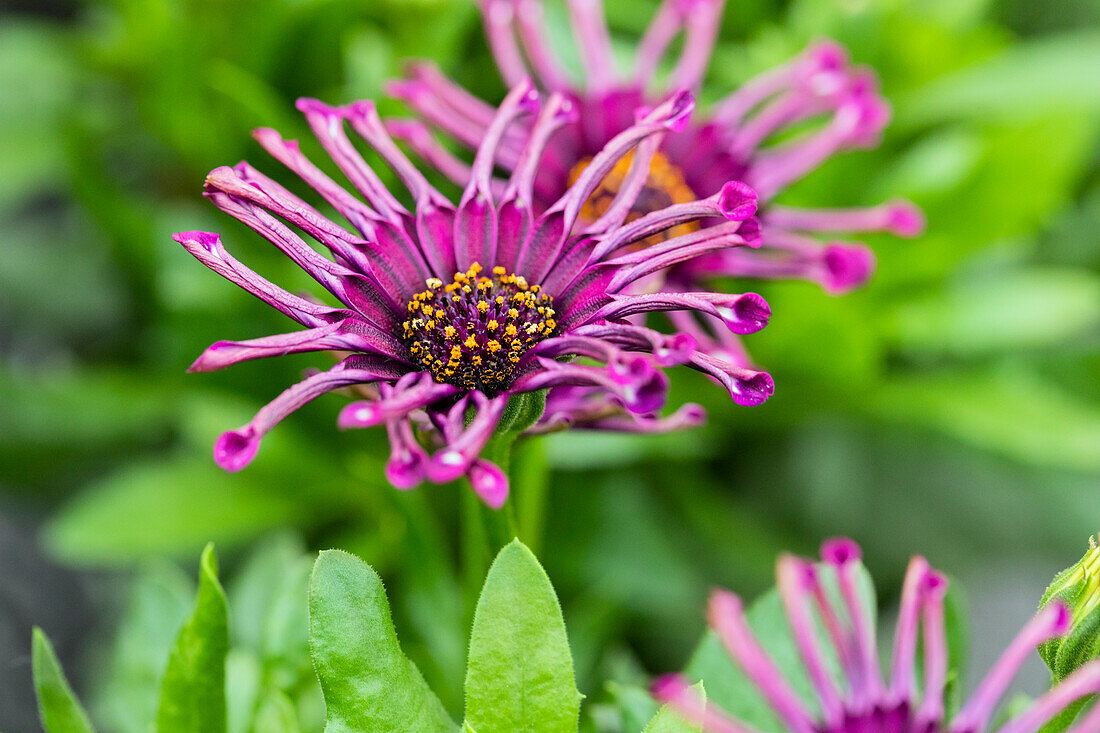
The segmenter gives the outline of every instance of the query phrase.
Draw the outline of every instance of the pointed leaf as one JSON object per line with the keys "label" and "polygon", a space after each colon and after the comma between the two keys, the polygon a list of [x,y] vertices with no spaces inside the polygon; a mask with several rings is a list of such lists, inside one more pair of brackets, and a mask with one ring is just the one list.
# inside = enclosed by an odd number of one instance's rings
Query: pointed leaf
{"label": "pointed leaf", "polygon": [[42,725],[47,733],[92,733],[93,729],[87,715],[69,685],[60,664],[48,639],[41,629],[35,627],[33,631],[32,644],[32,668]]}
{"label": "pointed leaf", "polygon": [[330,550],[321,553],[313,568],[309,597],[311,653],[327,707],[327,733],[338,733],[422,731],[454,731],[456,727],[413,663],[402,653],[391,618],[389,604],[380,578],[365,562],[345,552]]}
{"label": "pointed leaf", "polygon": [[549,579],[533,554],[517,540],[501,550],[491,567],[476,609],[471,637],[466,684],[466,724],[480,733],[517,733],[525,731],[547,733],[577,730],[581,697],[575,686],[572,661],[560,606]]}
{"label": "pointed leaf", "polygon": [[228,649],[228,626],[226,598],[217,576],[217,563],[212,543],[203,550],[200,565],[199,587],[194,611],[181,629],[169,658],[162,685],[157,721],[157,733],[224,733],[227,722],[225,686],[226,657]]}

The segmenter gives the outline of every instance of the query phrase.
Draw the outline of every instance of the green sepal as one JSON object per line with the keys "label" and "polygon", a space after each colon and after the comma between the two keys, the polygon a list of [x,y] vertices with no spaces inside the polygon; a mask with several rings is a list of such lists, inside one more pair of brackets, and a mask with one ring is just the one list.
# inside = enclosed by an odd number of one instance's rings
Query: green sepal
{"label": "green sepal", "polygon": [[548,390],[514,394],[508,400],[498,424],[483,453],[485,458],[495,463],[507,474],[509,469],[511,450],[516,440],[541,417],[545,409]]}
{"label": "green sepal", "polygon": [[1094,544],[1077,563],[1056,575],[1040,601],[1040,610],[1056,599],[1064,604],[1072,612],[1072,627],[1067,635],[1046,641],[1038,646],[1038,652],[1051,671],[1055,682],[1059,682],[1085,663],[1100,656],[1100,572],[1100,550]]}

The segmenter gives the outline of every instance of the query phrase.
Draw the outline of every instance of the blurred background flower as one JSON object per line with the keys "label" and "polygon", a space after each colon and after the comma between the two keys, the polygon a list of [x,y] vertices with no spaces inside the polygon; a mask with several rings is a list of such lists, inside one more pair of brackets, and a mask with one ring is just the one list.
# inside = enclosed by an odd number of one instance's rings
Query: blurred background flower
{"label": "blurred background flower", "polygon": [[[787,206],[870,205],[897,196],[913,199],[928,214],[928,232],[918,241],[869,236],[880,265],[869,287],[838,299],[807,283],[752,283],[773,308],[771,326],[753,339],[754,358],[776,378],[776,395],[752,410],[719,401],[703,376],[677,375],[669,403],[702,402],[710,414],[706,427],[663,436],[554,434],[543,445],[551,474],[517,479],[552,493],[540,534],[524,538],[544,563],[564,604],[580,690],[598,702],[601,679],[681,667],[704,626],[699,610],[711,584],[733,586],[748,597],[769,584],[781,548],[806,554],[828,535],[847,534],[863,544],[884,603],[898,597],[904,561],[918,550],[968,589],[971,605],[1002,609],[974,632],[971,672],[986,670],[1058,569],[1068,566],[1100,521],[1095,495],[1100,463],[1100,11],[1093,0],[739,0],[725,15],[705,85],[709,102],[826,36],[846,45],[854,62],[875,67],[896,114],[879,149],[842,154],[782,195]],[[0,730],[34,730],[29,670],[30,622],[42,624],[103,728],[142,731],[147,678],[159,669],[192,593],[175,561],[190,561],[209,539],[220,543],[229,588],[261,560],[286,563],[252,548],[267,533],[289,529],[310,550],[338,545],[361,555],[387,578],[403,643],[450,709],[460,705],[463,650],[473,597],[451,545],[460,512],[455,491],[395,492],[383,483],[384,437],[372,430],[333,435],[334,402],[321,400],[304,408],[265,442],[265,460],[231,477],[211,462],[208,448],[226,424],[240,424],[312,362],[301,355],[196,378],[184,369],[211,340],[285,329],[281,317],[197,267],[169,237],[175,230],[215,229],[263,275],[294,290],[309,285],[297,268],[203,205],[199,182],[215,166],[262,154],[246,133],[262,125],[308,139],[292,100],[307,95],[336,104],[374,96],[414,57],[431,59],[459,83],[494,103],[504,95],[485,43],[477,10],[468,0],[112,0],[96,3],[55,0],[6,4],[0,34],[0,511],[0,586],[0,701]],[[263,632],[236,619],[237,667],[278,680],[288,694],[312,695],[299,647],[276,613]],[[631,50],[656,9],[655,0],[610,0],[606,10],[617,47]],[[546,21],[555,43],[570,43],[564,7],[551,0]],[[272,599],[244,585],[237,595],[264,608]],[[398,103],[386,103],[383,114],[406,114]],[[1031,682],[1046,673],[1035,655]]]}

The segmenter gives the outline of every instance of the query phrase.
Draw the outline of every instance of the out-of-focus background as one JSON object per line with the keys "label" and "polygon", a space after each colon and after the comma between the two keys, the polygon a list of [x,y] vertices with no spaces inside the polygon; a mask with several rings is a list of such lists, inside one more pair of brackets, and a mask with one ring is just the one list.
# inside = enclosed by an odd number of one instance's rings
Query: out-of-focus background
{"label": "out-of-focus background", "polygon": [[[494,101],[504,93],[485,48],[476,10],[468,0],[34,0],[3,4],[0,16],[0,730],[37,730],[30,684],[30,623],[44,625],[103,730],[144,731],[167,648],[190,602],[190,578],[204,542],[217,541],[229,587],[236,646],[230,661],[235,695],[275,684],[298,702],[306,728],[320,710],[298,632],[310,552],[335,545],[359,554],[384,574],[403,642],[451,710],[460,709],[466,598],[455,579],[452,538],[459,506],[452,486],[399,494],[381,478],[386,449],[380,431],[337,432],[334,422],[343,398],[330,395],[299,411],[268,438],[256,463],[236,476],[216,469],[209,452],[217,433],[240,424],[317,360],[306,355],[243,365],[218,374],[186,375],[185,367],[209,342],[285,331],[283,318],[205,269],[169,239],[174,230],[217,229],[242,260],[289,288],[307,285],[300,272],[201,200],[204,173],[243,158],[282,176],[248,136],[254,126],[276,126],[289,137],[310,137],[292,102],[305,94],[336,103],[377,96],[409,57],[429,57],[469,88]],[[547,521],[536,550],[559,591],[574,648],[579,686],[598,707],[607,677],[681,668],[702,630],[706,590],[721,583],[751,596],[768,586],[778,551],[814,552],[822,537],[844,533],[862,542],[887,615],[909,555],[920,551],[962,583],[973,618],[974,677],[1034,608],[1047,580],[1079,557],[1100,518],[1100,5],[1091,0],[735,0],[728,8],[703,99],[713,99],[820,37],[834,37],[878,71],[896,114],[880,149],[842,155],[788,193],[787,201],[813,205],[868,204],[903,195],[924,206],[930,225],[920,240],[871,237],[880,268],[869,288],[839,299],[806,284],[752,284],[773,306],[771,325],[747,340],[755,359],[775,376],[776,395],[761,408],[736,408],[700,376],[677,374],[672,404],[696,399],[712,417],[705,428],[659,438],[561,433],[541,444],[552,467]],[[612,29],[626,51],[654,13],[655,0],[606,0]],[[549,2],[548,21],[568,37],[561,3]]]}

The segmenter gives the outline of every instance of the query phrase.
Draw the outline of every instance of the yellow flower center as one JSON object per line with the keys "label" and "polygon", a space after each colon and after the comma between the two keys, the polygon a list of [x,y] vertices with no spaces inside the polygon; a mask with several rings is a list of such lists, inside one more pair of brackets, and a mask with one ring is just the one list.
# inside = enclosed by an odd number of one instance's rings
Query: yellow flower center
{"label": "yellow flower center", "polygon": [[[672,204],[689,203],[697,198],[686,182],[682,171],[671,163],[662,153],[658,152],[653,155],[645,184],[625,219],[629,222],[651,212],[660,210]],[[579,218],[588,223],[596,222],[607,211],[623,183],[633,161],[633,150],[621,159],[595,190],[582,207]],[[699,224],[693,222],[680,225],[651,236],[633,245],[631,249],[638,250],[699,229]],[[569,181],[571,186],[591,161],[590,157],[579,161],[570,172]]]}
{"label": "yellow flower center", "polygon": [[526,351],[553,333],[556,326],[553,299],[537,285],[531,285],[521,276],[507,273],[503,267],[495,267],[487,277],[482,275],[482,265],[474,262],[466,272],[457,272],[450,284],[434,277],[426,281],[426,289],[414,295],[408,305],[409,317],[403,324],[404,338],[412,355],[438,382],[491,393],[504,389],[510,384],[515,366]]}

